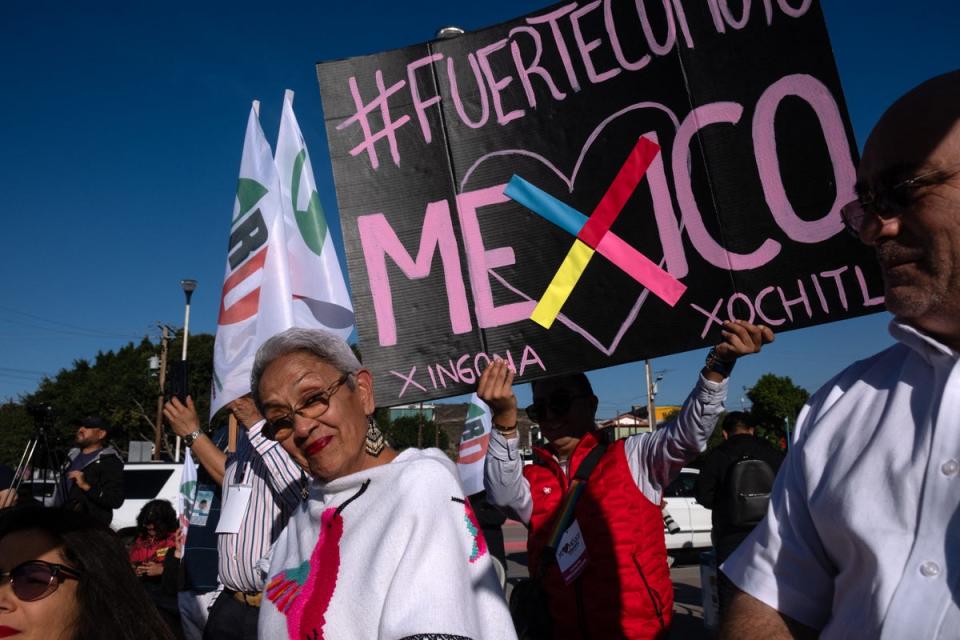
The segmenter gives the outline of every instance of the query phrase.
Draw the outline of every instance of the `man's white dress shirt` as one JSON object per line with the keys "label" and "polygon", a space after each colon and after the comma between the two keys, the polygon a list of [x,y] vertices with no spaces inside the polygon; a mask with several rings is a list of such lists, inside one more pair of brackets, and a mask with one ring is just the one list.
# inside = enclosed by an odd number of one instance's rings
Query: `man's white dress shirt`
{"label": "man's white dress shirt", "polygon": [[822,631],[822,638],[960,638],[960,368],[957,353],[911,327],[893,322],[890,331],[900,343],[848,368],[818,391],[799,414],[795,442],[777,478],[767,516],[721,568],[739,588],[794,619]]}

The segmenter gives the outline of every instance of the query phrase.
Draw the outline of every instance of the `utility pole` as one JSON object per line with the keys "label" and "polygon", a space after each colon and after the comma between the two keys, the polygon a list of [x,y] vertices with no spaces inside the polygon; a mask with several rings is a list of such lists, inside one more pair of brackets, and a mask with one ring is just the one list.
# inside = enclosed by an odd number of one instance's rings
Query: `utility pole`
{"label": "utility pole", "polygon": [[153,459],[159,462],[161,449],[163,410],[163,405],[167,366],[167,357],[169,336],[168,329],[166,325],[161,324],[161,348],[159,378],[159,391],[157,401],[157,410],[155,426],[155,438]]}
{"label": "utility pole", "polygon": [[417,447],[420,450],[423,446],[423,428],[424,424],[423,411],[423,402],[421,401],[419,405],[419,410],[418,414],[419,420],[418,426]]}
{"label": "utility pole", "polygon": [[651,431],[655,431],[657,426],[654,400],[655,394],[654,388],[655,382],[652,373],[651,362],[648,358],[645,362],[645,368],[647,389],[648,424]]}

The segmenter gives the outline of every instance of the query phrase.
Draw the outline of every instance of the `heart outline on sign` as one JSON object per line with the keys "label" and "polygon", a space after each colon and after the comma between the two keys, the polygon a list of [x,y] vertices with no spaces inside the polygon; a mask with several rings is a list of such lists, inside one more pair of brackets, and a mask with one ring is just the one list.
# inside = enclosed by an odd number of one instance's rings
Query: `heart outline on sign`
{"label": "heart outline on sign", "polygon": [[[464,192],[467,182],[478,167],[491,158],[515,155],[528,157],[538,161],[549,169],[565,183],[569,193],[574,193],[574,185],[585,156],[601,133],[608,125],[622,116],[633,111],[650,108],[662,111],[671,119],[676,131],[680,125],[679,119],[673,111],[661,103],[645,101],[627,106],[605,118],[590,134],[582,147],[573,169],[569,177],[544,156],[525,149],[508,149],[490,152],[477,159],[464,174],[460,184],[460,193]],[[626,332],[636,320],[650,293],[645,286],[622,323],[609,346],[605,345],[588,331],[563,313],[558,314],[556,320],[585,339],[589,344],[608,357],[615,353]],[[534,302],[536,299],[519,290],[494,270],[488,268],[488,274],[492,276],[510,291],[527,301]],[[665,265],[664,257],[657,263],[662,269]],[[679,229],[683,231],[684,225],[681,218]]]}

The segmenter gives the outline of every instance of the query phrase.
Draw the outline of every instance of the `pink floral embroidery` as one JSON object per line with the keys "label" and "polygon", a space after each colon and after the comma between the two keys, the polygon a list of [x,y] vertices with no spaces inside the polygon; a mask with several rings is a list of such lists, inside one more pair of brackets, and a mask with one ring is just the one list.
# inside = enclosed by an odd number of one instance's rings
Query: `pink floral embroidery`
{"label": "pink floral embroidery", "polygon": [[473,546],[471,554],[469,558],[469,563],[474,563],[487,552],[487,544],[481,528],[469,500],[463,502],[465,509],[465,513],[464,517],[468,531],[473,537]]}
{"label": "pink floral embroidery", "polygon": [[343,518],[334,507],[323,511],[321,518],[320,535],[309,560],[296,567],[282,571],[271,579],[266,588],[266,596],[287,618],[288,637],[292,640],[301,640],[305,638],[320,640],[324,638],[323,628],[327,611],[335,589],[340,565],[340,543],[343,533]]}

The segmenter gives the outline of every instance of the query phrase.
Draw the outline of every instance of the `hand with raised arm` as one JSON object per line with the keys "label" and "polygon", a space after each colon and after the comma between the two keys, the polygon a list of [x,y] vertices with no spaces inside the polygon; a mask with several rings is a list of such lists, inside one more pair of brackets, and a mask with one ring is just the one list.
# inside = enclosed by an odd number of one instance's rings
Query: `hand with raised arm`
{"label": "hand with raised arm", "polygon": [[[187,396],[185,405],[178,398],[174,397],[164,405],[163,414],[166,421],[177,435],[181,437],[200,432],[200,420],[191,397]],[[218,484],[222,483],[225,472],[226,456],[210,438],[200,433],[193,441],[190,447],[193,455]]]}
{"label": "hand with raised arm", "polygon": [[511,437],[516,437],[517,413],[517,401],[513,389],[514,373],[504,359],[494,359],[481,374],[476,394],[491,408],[493,427]]}
{"label": "hand with raised arm", "polygon": [[258,410],[255,403],[249,395],[245,395],[227,404],[227,408],[231,411],[241,426],[248,430],[256,424],[264,419]]}
{"label": "hand with raised arm", "polygon": [[[721,332],[722,340],[712,349],[708,358],[708,362],[703,372],[706,379],[718,382],[729,376],[734,364],[739,357],[759,352],[764,344],[773,342],[774,338],[773,330],[764,325],[755,325],[743,320],[724,321]],[[716,366],[711,366],[711,359],[715,360]]]}

